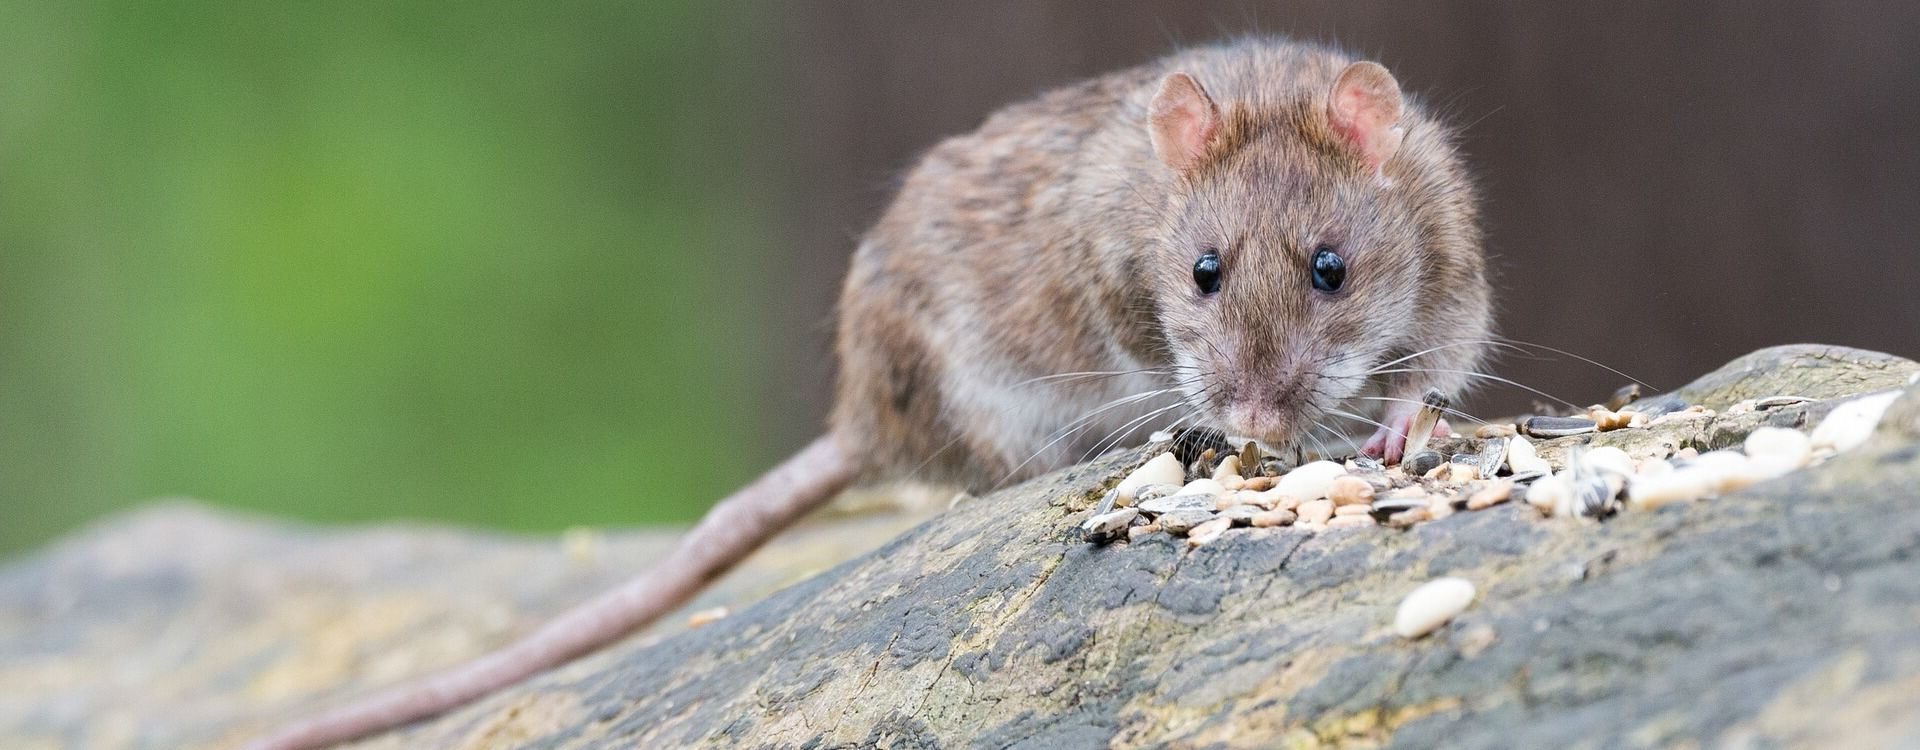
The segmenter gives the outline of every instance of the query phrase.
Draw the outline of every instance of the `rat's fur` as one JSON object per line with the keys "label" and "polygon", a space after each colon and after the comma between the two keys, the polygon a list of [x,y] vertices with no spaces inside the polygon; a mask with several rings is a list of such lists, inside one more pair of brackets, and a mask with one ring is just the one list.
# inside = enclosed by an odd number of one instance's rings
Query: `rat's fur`
{"label": "rat's fur", "polygon": [[[1173,423],[1203,424],[1284,444],[1306,438],[1339,412],[1383,414],[1401,430],[1412,409],[1399,401],[1356,401],[1366,393],[1417,402],[1428,388],[1457,393],[1482,354],[1491,315],[1472,189],[1446,129],[1416,105],[1401,110],[1397,83],[1373,65],[1347,98],[1373,108],[1338,124],[1329,118],[1329,92],[1353,59],[1333,49],[1273,39],[1200,48],[1053,91],[995,113],[975,132],[939,144],[914,168],[853,259],[840,304],[838,391],[827,436],[715,508],[666,563],[508,647],[463,667],[292,726],[249,747],[259,750],[298,750],[358,737],[453,708],[628,634],[672,609],[767,538],[853,481],[899,476],[953,480],[981,489],[1069,464],[1097,449]],[[1336,248],[1348,262],[1347,283],[1334,295],[1313,290],[1308,261],[1321,244]],[[1209,248],[1225,259],[1219,294],[1200,295],[1192,277],[1195,260]]]}

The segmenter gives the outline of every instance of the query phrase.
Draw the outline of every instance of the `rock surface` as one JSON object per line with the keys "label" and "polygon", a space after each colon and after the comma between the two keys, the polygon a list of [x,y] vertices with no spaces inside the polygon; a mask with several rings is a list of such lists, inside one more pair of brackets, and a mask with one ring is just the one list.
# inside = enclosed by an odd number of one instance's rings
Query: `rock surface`
{"label": "rock surface", "polygon": [[[1920,745],[1920,439],[1920,388],[1901,396],[1873,442],[1821,465],[1711,501],[1595,521],[1543,518],[1512,502],[1401,530],[1378,527],[1313,534],[1293,528],[1236,528],[1198,549],[1160,533],[1097,547],[1080,540],[1087,507],[1147,454],[1109,456],[961,506],[698,630],[668,625],[453,714],[361,744],[366,748],[766,747],[771,748],[1444,747],[1906,747]],[[560,545],[417,528],[319,531],[174,506],[107,523],[0,572],[0,747],[221,748],[307,705],[335,701],[495,644],[659,554],[663,536],[609,536],[596,556],[569,556]],[[1682,422],[1667,439],[1731,443],[1759,424],[1813,425],[1837,396],[1909,385],[1914,363],[1836,347],[1765,349],[1677,392],[1708,406],[1775,394],[1824,399],[1802,407]],[[1408,592],[1439,575],[1472,580],[1479,597],[1462,615],[1417,640],[1392,633],[1395,610]],[[763,560],[762,589],[791,575]]]}

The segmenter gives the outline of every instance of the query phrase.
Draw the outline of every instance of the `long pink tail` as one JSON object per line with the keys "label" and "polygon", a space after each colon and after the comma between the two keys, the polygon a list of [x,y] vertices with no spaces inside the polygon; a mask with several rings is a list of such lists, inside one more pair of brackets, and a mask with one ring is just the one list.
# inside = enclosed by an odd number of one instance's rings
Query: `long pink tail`
{"label": "long pink tail", "polygon": [[648,571],[582,605],[569,610],[517,642],[452,669],[385,690],[360,701],[288,725],[245,746],[249,750],[311,750],[369,735],[451,710],[620,639],[679,606],[774,535],[845,488],[858,474],[858,466],[828,433],[710,510],[658,568]]}

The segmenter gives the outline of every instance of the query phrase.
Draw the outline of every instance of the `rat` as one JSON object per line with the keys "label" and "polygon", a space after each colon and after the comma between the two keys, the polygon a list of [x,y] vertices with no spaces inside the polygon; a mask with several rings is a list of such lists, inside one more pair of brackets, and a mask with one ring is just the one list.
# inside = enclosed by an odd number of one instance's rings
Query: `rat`
{"label": "rat", "polygon": [[661,565],[562,615],[498,652],[284,728],[247,746],[253,750],[306,750],[375,733],[450,710],[619,640],[678,606],[773,535],[852,484],[908,476],[986,489],[1062,467],[1162,428],[1193,424],[1286,446],[1322,436],[1345,441],[1344,419],[1377,428],[1359,451],[1397,461],[1425,394],[1458,395],[1469,383],[1488,347],[1491,304],[1473,188],[1451,129],[1406,96],[1386,68],[1331,47],[1273,38],[1252,38],[1185,50],[1147,64],[1052,90],[994,113],[975,131],[940,142],[920,159],[853,256],[838,306],[836,392],[825,435],[711,509]]}

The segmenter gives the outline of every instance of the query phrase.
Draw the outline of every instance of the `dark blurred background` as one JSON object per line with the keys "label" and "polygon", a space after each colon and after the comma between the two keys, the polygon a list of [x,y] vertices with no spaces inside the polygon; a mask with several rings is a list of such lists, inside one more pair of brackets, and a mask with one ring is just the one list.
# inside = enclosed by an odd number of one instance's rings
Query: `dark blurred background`
{"label": "dark blurred background", "polygon": [[[1920,261],[1911,214],[1920,201],[1920,5],[1909,3],[972,3],[966,4],[452,3],[266,6],[234,0],[67,4],[0,1],[0,552],[19,549],[115,508],[170,494],[326,521],[416,516],[528,530],[685,520],[817,432],[827,401],[831,307],[848,252],[915,154],[1012,99],[1211,39],[1257,31],[1339,42],[1387,64],[1407,87],[1466,127],[1464,144],[1481,178],[1505,335],[1585,355],[1667,388],[1760,345],[1816,340],[1920,356]],[[1575,359],[1506,357],[1494,372],[1579,403],[1600,400],[1624,379]],[[1488,416],[1527,409],[1531,393],[1489,388],[1467,407]]]}

